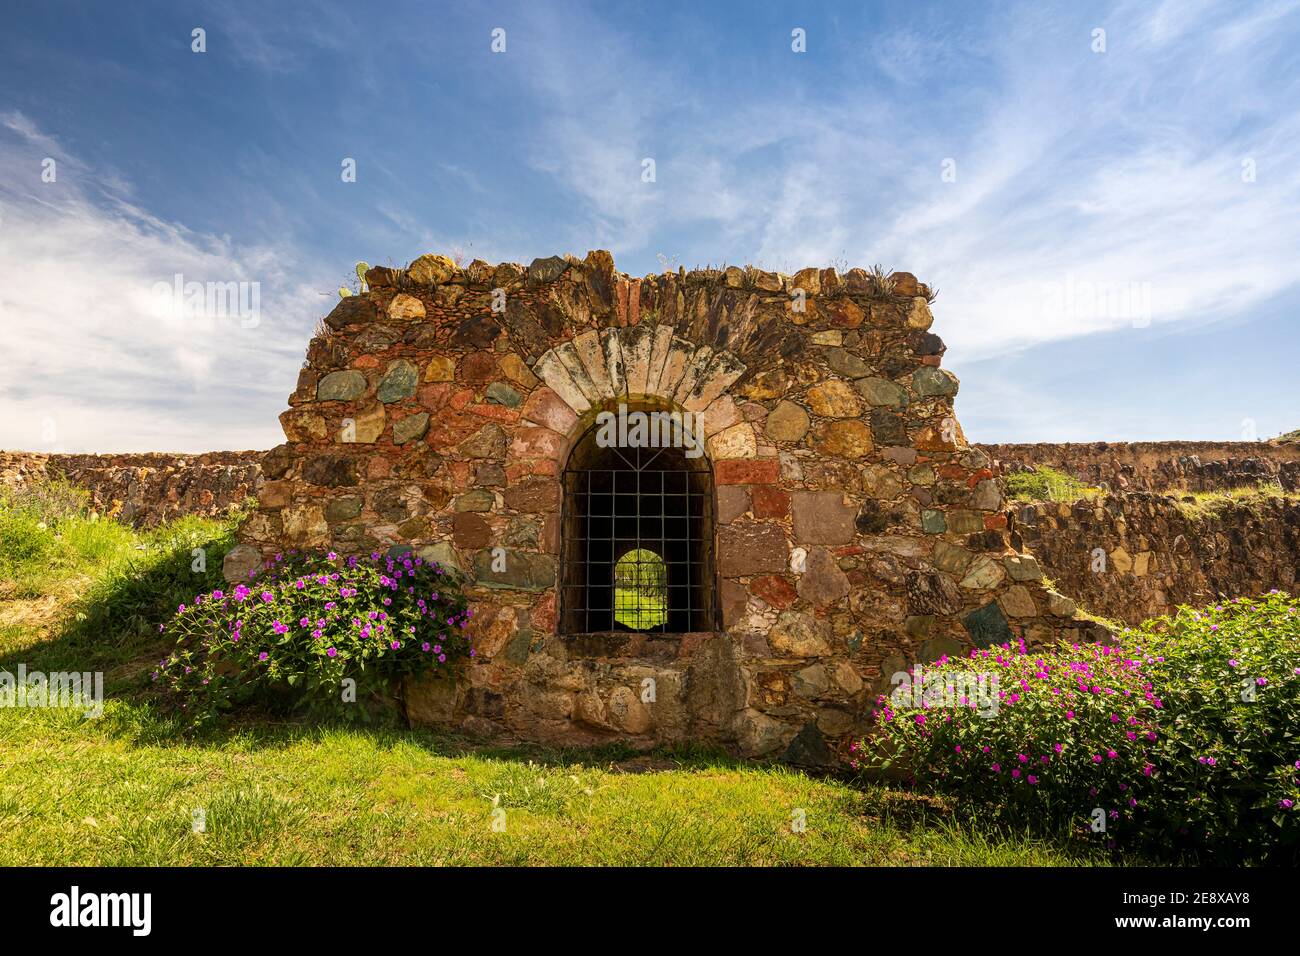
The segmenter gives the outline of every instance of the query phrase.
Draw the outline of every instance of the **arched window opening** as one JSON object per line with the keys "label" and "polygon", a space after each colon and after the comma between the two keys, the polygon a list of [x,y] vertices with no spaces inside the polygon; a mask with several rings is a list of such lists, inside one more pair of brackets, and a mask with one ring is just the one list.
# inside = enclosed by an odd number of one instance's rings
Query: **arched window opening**
{"label": "arched window opening", "polygon": [[614,592],[615,622],[633,630],[650,630],[666,623],[668,615],[667,570],[663,557],[648,548],[635,548],[627,552],[616,562],[614,570]]}
{"label": "arched window opening", "polygon": [[574,446],[562,475],[563,497],[561,560],[561,633],[586,634],[622,631],[677,633],[715,630],[717,621],[714,567],[714,510],[712,468],[699,449],[618,445],[600,440],[600,428],[594,425]]}

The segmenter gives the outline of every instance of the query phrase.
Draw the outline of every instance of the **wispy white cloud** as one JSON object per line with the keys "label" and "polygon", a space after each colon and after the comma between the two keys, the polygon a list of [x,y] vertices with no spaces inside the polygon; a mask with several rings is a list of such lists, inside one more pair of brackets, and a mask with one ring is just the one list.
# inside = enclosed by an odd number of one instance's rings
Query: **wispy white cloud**
{"label": "wispy white cloud", "polygon": [[[320,308],[319,285],[291,251],[266,247],[242,248],[221,237],[200,235],[156,217],[117,193],[112,182],[103,183],[27,116],[11,113],[0,116],[0,165],[10,173],[0,191],[0,317],[7,349],[0,389],[6,412],[0,419],[0,447],[59,450],[199,450],[269,446],[281,440],[273,413],[294,381],[304,345]],[[236,312],[234,306],[190,310],[163,291],[179,274],[186,283],[245,283],[244,313],[222,317],[214,312]],[[41,160],[47,155],[56,160],[54,182],[41,181]]]}

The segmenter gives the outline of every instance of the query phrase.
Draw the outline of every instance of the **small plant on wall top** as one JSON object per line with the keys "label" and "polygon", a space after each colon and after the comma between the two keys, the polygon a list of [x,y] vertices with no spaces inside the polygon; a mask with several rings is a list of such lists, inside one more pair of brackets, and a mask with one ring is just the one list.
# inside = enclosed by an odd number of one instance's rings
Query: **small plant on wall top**
{"label": "small plant on wall top", "polygon": [[361,261],[356,264],[355,269],[356,281],[354,290],[345,285],[340,286],[338,292],[340,298],[346,298],[354,294],[360,294],[368,291],[368,286],[365,277],[370,268],[368,263]]}
{"label": "small plant on wall top", "polygon": [[174,650],[160,662],[152,677],[175,693],[179,707],[198,723],[245,703],[279,703],[317,715],[367,718],[366,702],[386,695],[395,682],[410,674],[448,673],[474,653],[465,630],[471,616],[456,576],[416,556],[305,554],[279,554],[258,573],[227,591],[217,589],[180,605],[170,623],[159,628],[178,639]]}

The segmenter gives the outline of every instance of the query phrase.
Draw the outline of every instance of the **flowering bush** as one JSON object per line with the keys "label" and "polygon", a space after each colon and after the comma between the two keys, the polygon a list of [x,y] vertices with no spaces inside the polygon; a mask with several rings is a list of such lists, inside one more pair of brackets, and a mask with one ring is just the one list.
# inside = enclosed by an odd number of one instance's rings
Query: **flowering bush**
{"label": "flowering bush", "polygon": [[474,653],[464,629],[471,615],[455,577],[413,554],[398,558],[377,554],[343,559],[334,554],[290,554],[277,556],[230,591],[215,590],[179,607],[170,624],[159,629],[177,635],[176,647],[154,672],[153,679],[168,686],[181,697],[181,705],[199,721],[252,698],[280,699],[315,712],[365,717],[365,706],[348,706],[388,689],[394,680],[412,672],[447,671]]}
{"label": "flowering bush", "polygon": [[[983,812],[1026,820],[1073,824],[1113,845],[1141,846],[1151,851],[1209,850],[1219,859],[1268,860],[1293,859],[1300,847],[1300,602],[1276,591],[1258,600],[1237,599],[1200,610],[1187,609],[1124,631],[1116,645],[1060,645],[1033,651],[1009,645],[971,652],[969,660],[942,659],[921,671],[919,685],[905,684],[877,700],[873,731],[853,748],[859,769],[894,767],[921,785],[954,792]],[[995,706],[983,707],[975,691],[982,691]]]}

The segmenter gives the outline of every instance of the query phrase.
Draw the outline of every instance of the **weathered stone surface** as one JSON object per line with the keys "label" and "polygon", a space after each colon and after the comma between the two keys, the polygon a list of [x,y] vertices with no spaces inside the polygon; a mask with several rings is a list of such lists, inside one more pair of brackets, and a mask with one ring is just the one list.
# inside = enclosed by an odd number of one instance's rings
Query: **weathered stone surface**
{"label": "weathered stone surface", "polygon": [[262,559],[260,552],[256,549],[246,544],[239,544],[227,552],[223,560],[222,571],[224,579],[229,583],[236,583],[246,581],[251,576],[250,572],[255,572],[261,567]]}
{"label": "weathered stone surface", "polygon": [[948,615],[956,613],[962,606],[962,596],[956,582],[949,574],[936,571],[909,571],[906,576],[906,585],[909,609],[913,615]]}
{"label": "weathered stone surface", "polygon": [[406,271],[410,279],[415,283],[427,285],[444,283],[456,275],[458,269],[453,261],[443,255],[425,254],[417,258],[408,266]]}
{"label": "weathered stone surface", "polygon": [[535,477],[524,480],[507,488],[503,495],[507,507],[513,510],[533,514],[542,514],[558,511],[560,500],[560,486],[558,481],[550,478]]}
{"label": "weathered stone surface", "polygon": [[959,383],[952,373],[943,369],[924,366],[914,371],[912,383],[917,395],[923,397],[950,397],[957,393]]}
{"label": "weathered stone surface", "polygon": [[1002,494],[997,482],[990,479],[977,482],[972,501],[975,508],[986,511],[996,511],[1002,507]]}
{"label": "weathered stone surface", "polygon": [[864,492],[873,498],[886,501],[896,498],[902,492],[902,486],[896,475],[889,467],[882,465],[872,465],[862,468],[862,487]]}
{"label": "weathered stone surface", "polygon": [[1001,564],[995,559],[987,555],[980,555],[970,566],[960,582],[961,587],[974,590],[980,590],[995,587],[1005,578],[1005,572]]}
{"label": "weathered stone surface", "polygon": [[478,585],[492,588],[535,591],[553,587],[556,581],[556,559],[550,555],[505,549],[503,560],[497,563],[503,570],[495,570],[493,566],[494,557],[492,549],[476,552],[473,559],[473,576]]}
{"label": "weathered stone surface", "polygon": [[842,493],[827,491],[807,492],[799,491],[792,494],[793,527],[796,544],[844,544],[852,541],[855,533],[855,508],[844,500]]}
{"label": "weathered stone surface", "polygon": [[350,426],[347,419],[343,422],[336,437],[338,441],[345,443],[375,443],[383,433],[386,423],[386,413],[384,405],[373,401],[359,409],[350,417]]}
{"label": "weathered stone surface", "polygon": [[823,455],[857,459],[868,455],[874,447],[870,429],[865,423],[852,419],[843,419],[825,422],[818,425],[809,439],[809,444],[814,450]]}
{"label": "weathered stone surface", "polygon": [[373,321],[377,314],[376,305],[366,296],[347,296],[340,300],[331,312],[324,320],[324,324],[332,331],[339,331],[352,326],[360,326]]}
{"label": "weathered stone surface", "polygon": [[578,421],[578,416],[562,398],[549,388],[538,388],[531,393],[521,409],[521,414],[524,419],[545,427],[561,435],[568,435],[574,428]]}
{"label": "weathered stone surface", "polygon": [[322,510],[318,505],[303,504],[286,508],[282,512],[283,528],[286,542],[299,547],[319,547],[327,542],[329,529]]}
{"label": "weathered stone surface", "polygon": [[302,468],[302,479],[311,484],[326,487],[352,487],[359,484],[359,478],[356,459],[348,455],[336,454],[319,454],[306,459]]}
{"label": "weathered stone surface", "polygon": [[792,611],[784,611],[767,636],[774,653],[784,657],[806,658],[828,656],[831,652],[831,625],[808,614]]}
{"label": "weathered stone surface", "polygon": [[367,385],[365,377],[360,371],[351,370],[328,373],[318,382],[316,395],[317,401],[351,401],[361,396],[366,391]]}
{"label": "weathered stone surface", "polygon": [[712,460],[730,459],[744,459],[753,458],[757,453],[757,443],[753,429],[748,423],[742,422],[724,430],[706,440],[706,449]]}
{"label": "weathered stone surface", "polygon": [[937,541],[935,545],[934,558],[935,566],[942,570],[959,577],[964,575],[975,556],[967,549],[942,541]]}
{"label": "weathered stone surface", "polygon": [[390,302],[387,309],[387,314],[390,319],[400,321],[406,321],[425,318],[426,312],[424,305],[417,297],[404,293],[398,293]]}
{"label": "weathered stone surface", "polygon": [[1006,618],[996,602],[991,602],[981,608],[971,612],[963,618],[963,624],[977,647],[983,648],[1009,642],[1013,637]]}
{"label": "weathered stone surface", "polygon": [[850,588],[849,580],[829,552],[822,548],[811,548],[806,559],[806,571],[799,576],[797,592],[799,597],[815,605],[831,604],[848,595]]}
{"label": "weathered stone surface", "polygon": [[879,377],[859,378],[854,384],[861,397],[871,406],[883,406],[900,407],[907,404],[907,394],[905,389],[893,382]]}
{"label": "weathered stone surface", "polygon": [[390,403],[413,396],[419,380],[419,372],[414,363],[405,359],[400,359],[390,363],[377,389],[377,397],[381,402]]}
{"label": "weathered stone surface", "polygon": [[1023,618],[1038,616],[1038,609],[1028,588],[1021,584],[1016,584],[1006,589],[999,598],[999,603],[1006,614],[1010,617]]}
{"label": "weathered stone surface", "polygon": [[510,408],[517,408],[522,404],[523,398],[515,389],[503,382],[494,382],[489,384],[485,392],[485,397],[488,402]]}
{"label": "weathered stone surface", "polygon": [[490,423],[479,429],[472,437],[461,443],[459,450],[460,454],[470,458],[483,459],[499,459],[504,458],[507,447],[507,437],[505,431],[498,424]]}
{"label": "weathered stone surface", "polygon": [[834,756],[816,722],[810,722],[803,727],[790,742],[781,759],[783,763],[801,767],[822,767],[834,763]]}
{"label": "weathered stone surface", "polygon": [[393,442],[400,445],[421,438],[427,432],[429,421],[429,415],[426,411],[414,414],[408,415],[395,422],[393,426]]}
{"label": "weathered stone surface", "polygon": [[827,363],[835,373],[848,379],[856,379],[870,374],[872,368],[862,358],[843,348],[829,348],[826,352]]}
{"label": "weathered stone surface", "polygon": [[491,512],[496,504],[496,497],[491,491],[484,489],[474,489],[457,496],[454,500],[453,505],[456,512]]}
{"label": "weathered stone surface", "polygon": [[568,263],[561,257],[555,256],[544,258],[535,258],[528,268],[528,281],[535,283],[541,283],[552,282],[559,278],[568,267]]}
{"label": "weathered stone surface", "polygon": [[944,533],[947,529],[946,516],[941,510],[922,510],[921,516],[922,530],[928,534],[939,534]]}
{"label": "weathered stone surface", "polygon": [[1025,554],[1021,555],[1008,555],[1003,558],[1004,565],[1012,580],[1019,582],[1032,581],[1038,581],[1042,579],[1043,573],[1037,561],[1032,555]]}
{"label": "weathered stone surface", "polygon": [[728,524],[746,513],[750,507],[749,492],[745,486],[735,485],[722,485],[717,488],[716,493],[718,509],[717,521],[721,524]]}
{"label": "weathered stone surface", "polygon": [[813,386],[808,390],[807,401],[814,414],[828,418],[852,418],[858,416],[861,410],[857,397],[849,383],[836,379],[832,379]]}
{"label": "weathered stone surface", "polygon": [[784,532],[779,525],[768,522],[735,521],[718,529],[718,569],[720,574],[727,577],[735,577],[784,571],[788,560],[788,546]]}
{"label": "weathered stone surface", "polygon": [[774,441],[797,443],[805,436],[810,426],[810,417],[804,408],[792,402],[783,400],[777,406],[769,415],[766,422],[766,435]]}
{"label": "weathered stone surface", "polygon": [[431,358],[426,367],[423,381],[430,382],[441,382],[455,380],[455,361],[451,357],[442,355]]}

